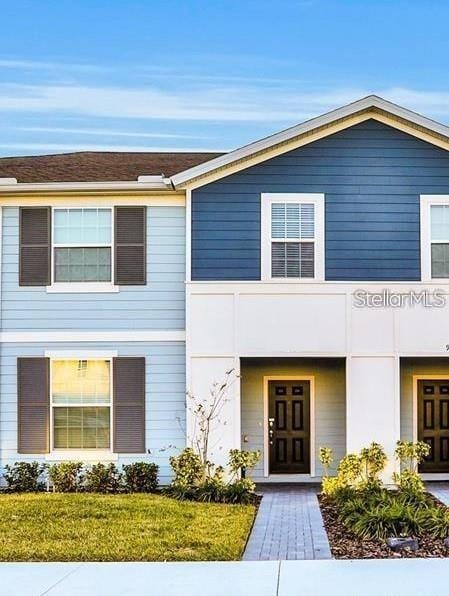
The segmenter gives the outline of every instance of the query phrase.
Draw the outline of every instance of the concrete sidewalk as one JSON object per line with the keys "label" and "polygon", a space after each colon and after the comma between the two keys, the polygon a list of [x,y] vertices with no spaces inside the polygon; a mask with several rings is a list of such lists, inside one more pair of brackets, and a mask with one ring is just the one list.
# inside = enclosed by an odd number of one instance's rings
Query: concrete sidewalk
{"label": "concrete sidewalk", "polygon": [[0,564],[0,596],[82,596],[86,595],[105,596],[247,596],[252,593],[261,596],[444,596],[448,594],[449,559],[403,559],[399,560],[378,560],[338,561],[334,560],[188,563],[8,563]]}

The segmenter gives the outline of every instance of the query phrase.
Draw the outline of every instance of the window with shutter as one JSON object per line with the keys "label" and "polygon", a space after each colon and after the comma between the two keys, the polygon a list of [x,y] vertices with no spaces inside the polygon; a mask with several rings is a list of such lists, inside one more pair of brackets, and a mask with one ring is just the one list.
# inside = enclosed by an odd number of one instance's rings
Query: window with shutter
{"label": "window with shutter", "polygon": [[270,194],[262,194],[262,279],[324,279],[324,195],[282,194]]}

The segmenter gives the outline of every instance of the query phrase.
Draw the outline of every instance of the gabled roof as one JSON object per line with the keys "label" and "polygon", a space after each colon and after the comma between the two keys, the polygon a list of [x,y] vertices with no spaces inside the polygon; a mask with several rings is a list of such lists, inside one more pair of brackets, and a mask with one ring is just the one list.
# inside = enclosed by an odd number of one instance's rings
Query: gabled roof
{"label": "gabled roof", "polygon": [[137,181],[138,176],[162,176],[169,177],[177,173],[220,156],[220,153],[193,153],[162,152],[158,153],[142,152],[77,152],[73,153],[37,156],[11,157],[0,158],[0,178],[15,178],[20,183],[44,183],[77,182],[89,183],[96,182]]}
{"label": "gabled roof", "polygon": [[388,124],[404,130],[406,126],[408,132],[444,148],[449,150],[449,127],[404,108],[375,95],[370,95],[361,99],[304,122],[225,154],[176,174],[171,179],[174,186],[180,188],[187,186],[195,181],[197,187],[210,181],[210,176],[215,172],[218,178],[228,175],[230,168],[241,163],[241,169],[250,165],[249,160],[258,155],[267,154],[258,161],[270,158],[269,151],[286,145],[293,140],[310,136],[309,142],[314,140],[311,136],[314,132],[324,128],[327,132],[322,135],[333,134],[332,124],[342,123],[342,129],[354,123],[351,119],[358,115],[363,115],[363,119],[374,118],[381,119],[382,114],[389,118]]}

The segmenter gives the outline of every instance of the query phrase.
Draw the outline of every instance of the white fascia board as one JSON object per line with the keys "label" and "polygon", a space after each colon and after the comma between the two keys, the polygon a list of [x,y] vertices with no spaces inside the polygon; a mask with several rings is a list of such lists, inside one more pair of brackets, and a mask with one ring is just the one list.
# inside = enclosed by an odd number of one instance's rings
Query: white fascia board
{"label": "white fascia board", "polygon": [[155,179],[153,180],[130,181],[94,182],[61,182],[39,183],[22,183],[0,184],[0,193],[21,193],[25,192],[72,191],[90,191],[101,190],[105,191],[146,190],[173,190],[170,179],[161,177],[150,177]]}
{"label": "white fascia board", "polygon": [[200,165],[193,167],[172,176],[171,180],[175,188],[182,185],[197,177],[202,176],[219,168],[227,166],[277,145],[288,141],[298,136],[309,132],[317,128],[331,124],[338,120],[348,117],[365,110],[376,108],[433,132],[449,138],[449,127],[404,108],[375,95],[371,95],[294,126],[250,144]]}

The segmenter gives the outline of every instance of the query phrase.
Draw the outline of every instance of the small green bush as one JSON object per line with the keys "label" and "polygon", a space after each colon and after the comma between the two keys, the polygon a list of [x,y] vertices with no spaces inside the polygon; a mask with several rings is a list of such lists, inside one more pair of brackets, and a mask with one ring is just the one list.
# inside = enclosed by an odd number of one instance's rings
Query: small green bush
{"label": "small green bush", "polygon": [[224,471],[222,467],[218,467],[213,475],[207,478],[198,486],[196,488],[193,494],[193,497],[198,500],[204,502],[213,502],[217,503],[226,501],[226,484],[223,477]]}
{"label": "small green bush", "polygon": [[156,491],[158,487],[158,467],[155,463],[141,462],[137,462],[123,466],[123,480],[126,492],[145,493],[152,493]]}
{"label": "small green bush", "polygon": [[98,463],[91,466],[91,468],[86,471],[84,485],[85,490],[89,492],[106,493],[116,493],[122,491],[122,476],[114,463],[106,464]]}
{"label": "small green bush", "polygon": [[4,477],[10,490],[16,492],[35,492],[45,490],[45,484],[41,479],[42,474],[46,471],[46,465],[35,461],[33,462],[17,462],[12,465],[5,465]]}
{"label": "small green bush", "polygon": [[259,450],[253,451],[245,451],[237,449],[231,449],[229,452],[229,458],[228,465],[232,475],[236,478],[245,478],[246,474],[256,466],[261,457],[261,453]]}
{"label": "small green bush", "polygon": [[66,493],[69,492],[77,492],[80,488],[83,478],[82,474],[83,464],[80,462],[63,462],[52,464],[49,468],[49,478],[53,486],[53,491],[58,492]]}
{"label": "small green bush", "polygon": [[423,494],[425,490],[424,484],[418,473],[418,465],[430,454],[430,446],[421,441],[414,443],[410,441],[398,441],[396,446],[395,455],[396,459],[400,462],[401,469],[400,473],[395,473],[393,476],[394,481],[400,491],[409,495],[419,496]]}
{"label": "small green bush", "polygon": [[235,481],[226,486],[225,495],[225,502],[233,504],[250,504],[255,502],[257,497],[255,493],[255,486],[254,482],[247,478],[243,478]]}
{"label": "small green bush", "polygon": [[184,499],[194,498],[197,489],[205,477],[205,470],[200,458],[191,448],[186,448],[177,456],[172,456],[169,461],[174,473],[174,477],[169,488],[169,493],[177,498]]}

